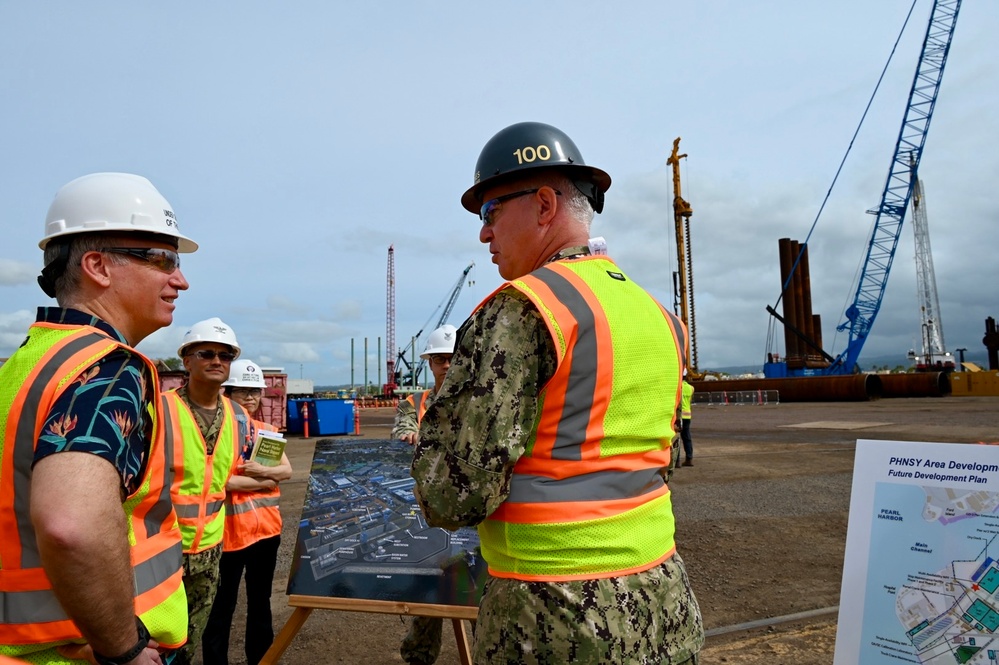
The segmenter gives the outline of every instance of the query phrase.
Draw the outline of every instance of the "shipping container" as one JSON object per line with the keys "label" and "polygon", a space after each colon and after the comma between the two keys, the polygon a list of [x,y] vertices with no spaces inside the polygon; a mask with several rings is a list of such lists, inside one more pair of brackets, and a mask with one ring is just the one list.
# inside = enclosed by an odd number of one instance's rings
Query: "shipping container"
{"label": "shipping container", "polygon": [[[283,373],[270,372],[264,369],[264,380],[267,386],[264,390],[261,405],[254,418],[268,423],[277,431],[285,431],[286,427],[287,399],[287,375]],[[187,374],[184,370],[164,370],[159,372],[160,388],[163,392],[181,387],[186,382]]]}

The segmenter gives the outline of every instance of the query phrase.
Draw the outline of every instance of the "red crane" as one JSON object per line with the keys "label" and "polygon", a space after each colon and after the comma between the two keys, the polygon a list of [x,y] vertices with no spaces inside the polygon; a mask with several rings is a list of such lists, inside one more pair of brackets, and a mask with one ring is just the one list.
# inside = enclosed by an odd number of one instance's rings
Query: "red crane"
{"label": "red crane", "polygon": [[393,395],[398,386],[395,381],[395,356],[396,352],[395,337],[395,289],[394,260],[394,248],[391,244],[388,249],[387,270],[386,326],[386,382],[382,389],[384,395]]}

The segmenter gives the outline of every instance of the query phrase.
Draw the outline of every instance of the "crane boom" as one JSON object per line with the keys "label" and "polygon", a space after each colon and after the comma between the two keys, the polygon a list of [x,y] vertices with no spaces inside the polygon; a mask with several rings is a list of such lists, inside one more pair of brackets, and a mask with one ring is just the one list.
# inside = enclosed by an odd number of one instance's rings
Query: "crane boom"
{"label": "crane boom", "polygon": [[952,369],[954,365],[952,355],[946,352],[930,240],[925,196],[922,183],[917,174],[911,202],[915,251],[917,294],[920,307],[921,325],[921,355],[910,354],[916,361],[917,369],[930,369],[938,367]]}
{"label": "crane boom", "polygon": [[[398,383],[403,384],[407,381],[403,375],[403,367],[411,371],[409,378],[414,381],[422,373],[427,361],[421,357],[416,363],[415,369],[407,359],[407,354],[411,352],[415,343],[422,335],[427,324],[425,324],[410,341],[406,348],[399,350],[396,371],[397,375],[396,379]],[[450,290],[446,302],[443,306],[443,310],[433,330],[445,324],[453,310],[467,277],[474,267],[474,262],[471,262],[463,271],[461,275]]]}
{"label": "crane boom", "polygon": [[[434,329],[438,328],[446,323],[455,305],[469,272],[474,268],[474,262],[471,262],[464,270],[451,290],[449,298],[439,319]],[[422,373],[426,363],[426,359],[421,357],[417,364],[415,375],[418,376]]]}
{"label": "crane boom", "polygon": [[840,331],[849,331],[849,340],[846,349],[838,355],[826,373],[844,374],[853,372],[864,344],[880,308],[898,243],[906,209],[912,194],[914,182],[913,174],[917,173],[950,48],[962,0],[934,0],[930,18],[900,131],[879,206],[874,212],[876,219],[853,302],[845,312],[846,321],[836,328]]}

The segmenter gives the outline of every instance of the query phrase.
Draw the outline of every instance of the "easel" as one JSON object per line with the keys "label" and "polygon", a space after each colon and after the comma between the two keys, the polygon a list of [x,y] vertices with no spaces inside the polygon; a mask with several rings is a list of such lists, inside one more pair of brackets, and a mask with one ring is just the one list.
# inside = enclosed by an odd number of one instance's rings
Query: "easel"
{"label": "easel", "polygon": [[272,645],[261,660],[259,665],[275,665],[288,647],[314,609],[321,609],[446,618],[451,618],[456,639],[459,658],[461,665],[471,665],[470,645],[462,620],[475,620],[478,613],[478,607],[413,603],[345,598],[339,598],[297,595],[289,595],[289,606],[296,608],[276,637]]}

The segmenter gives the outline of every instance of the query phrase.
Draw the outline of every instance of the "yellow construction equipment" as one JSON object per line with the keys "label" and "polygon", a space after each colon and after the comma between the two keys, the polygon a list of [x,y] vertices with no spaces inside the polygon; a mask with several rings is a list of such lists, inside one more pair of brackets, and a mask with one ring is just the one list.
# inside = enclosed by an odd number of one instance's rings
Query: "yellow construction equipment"
{"label": "yellow construction equipment", "polygon": [[[666,163],[672,167],[674,221],[676,238],[677,258],[677,271],[673,273],[674,289],[674,312],[678,314],[687,328],[689,337],[689,355],[687,359],[688,374],[694,378],[699,378],[698,369],[694,299],[694,285],[690,244],[690,227],[689,220],[693,213],[690,204],[682,198],[679,165],[679,160],[687,157],[687,154],[679,154],[679,143],[682,138],[678,137],[673,142],[672,152]],[[680,311],[676,312],[678,302]]]}

